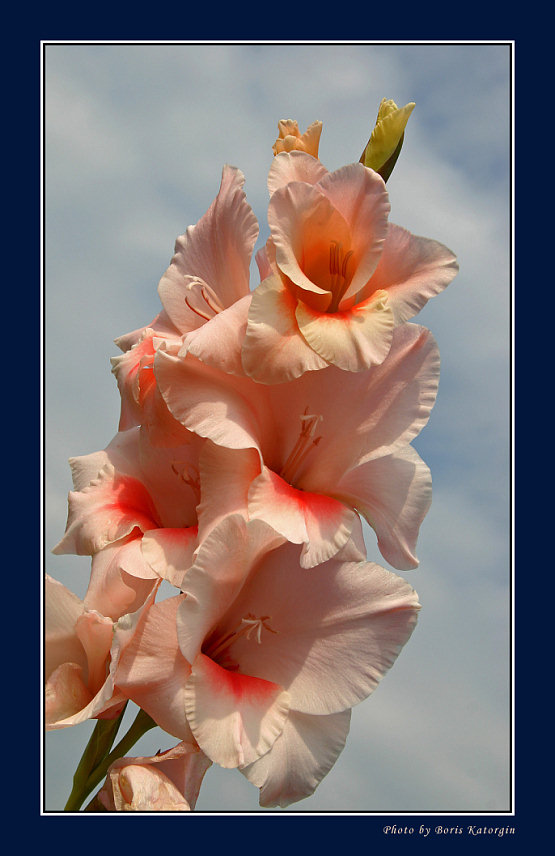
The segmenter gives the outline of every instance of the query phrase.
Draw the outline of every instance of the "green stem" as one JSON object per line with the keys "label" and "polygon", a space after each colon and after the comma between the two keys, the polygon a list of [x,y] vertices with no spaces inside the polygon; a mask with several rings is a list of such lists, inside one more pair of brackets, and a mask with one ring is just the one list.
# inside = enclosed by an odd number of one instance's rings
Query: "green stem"
{"label": "green stem", "polygon": [[119,716],[112,720],[98,719],[93,731],[74,774],[72,790],[65,807],[65,811],[71,811],[78,810],[87,793],[83,793],[83,787],[91,773],[110,750],[122,720],[125,710],[125,706]]}
{"label": "green stem", "polygon": [[[74,786],[76,793],[71,795],[65,810],[70,811],[79,810],[84,800],[106,775],[108,769],[113,762],[124,756],[141,737],[149,730],[156,726],[156,722],[143,710],[139,709],[136,717],[129,730],[110,753],[97,758],[96,764],[89,768],[88,775],[85,780],[81,779],[79,790]],[[113,737],[110,743],[109,749],[113,741]]]}

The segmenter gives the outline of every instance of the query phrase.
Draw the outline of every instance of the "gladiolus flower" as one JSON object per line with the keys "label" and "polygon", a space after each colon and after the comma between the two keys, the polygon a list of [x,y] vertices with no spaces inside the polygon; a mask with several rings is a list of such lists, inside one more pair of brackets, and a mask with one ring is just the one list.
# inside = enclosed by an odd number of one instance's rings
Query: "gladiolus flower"
{"label": "gladiolus flower", "polygon": [[435,400],[439,373],[439,356],[435,342],[427,330],[411,323],[396,329],[393,346],[385,362],[363,373],[345,373],[333,366],[305,374],[290,383],[262,385],[240,376],[228,375],[188,354],[184,359],[159,350],[154,367],[162,395],[174,417],[190,430],[213,442],[202,450],[201,471],[211,476],[210,513],[215,519],[246,506],[249,517],[264,520],[291,542],[304,545],[300,564],[309,568],[336,555],[349,539],[358,510],[375,530],[382,555],[397,569],[413,568],[419,563],[414,552],[419,529],[431,501],[431,481],[428,468],[409,444],[426,424]]}
{"label": "gladiolus flower", "polygon": [[[220,766],[246,768],[246,774],[260,781],[272,780],[272,792],[280,778],[282,798],[298,799],[315,788],[315,780],[330,768],[330,754],[341,751],[348,726],[349,709],[372,693],[413,631],[419,606],[416,593],[404,580],[370,562],[343,563],[333,560],[322,565],[317,576],[299,567],[299,547],[284,543],[263,523],[232,515],[215,527],[200,546],[195,563],[186,576],[182,595],[153,605],[118,663],[117,686],[171,733],[184,740],[191,733],[203,752]],[[247,769],[261,758],[268,758],[269,768]],[[283,769],[284,752],[291,770]],[[286,725],[291,714],[297,713],[288,729]]]}
{"label": "gladiolus flower", "polygon": [[94,610],[87,609],[79,598],[59,582],[47,575],[45,589],[45,681],[45,717],[47,730],[58,729],[77,724],[91,718],[101,717],[110,719],[118,716],[127,698],[114,688],[114,676],[121,653],[132,637],[136,627],[140,611],[123,616],[116,622]]}
{"label": "gladiolus flower", "polygon": [[67,531],[54,549],[54,554],[92,555],[91,575],[85,601],[87,608],[94,609],[115,620],[125,613],[136,610],[163,576],[178,587],[197,547],[198,525],[196,510],[200,494],[198,458],[203,441],[191,432],[185,432],[189,441],[185,445],[159,449],[148,445],[138,427],[117,434],[104,451],[70,459],[75,490],[69,493]]}
{"label": "gladiolus flower", "polygon": [[457,266],[454,254],[436,241],[415,236],[388,221],[390,203],[382,177],[360,164],[351,164],[328,174],[320,163],[300,152],[277,155],[271,167],[268,182],[271,194],[268,213],[271,235],[266,245],[266,259],[262,266],[269,274],[253,292],[241,361],[247,373],[260,383],[280,383],[332,364],[346,371],[357,372],[382,363],[390,349],[394,328],[413,317],[429,299],[443,290],[456,274]]}
{"label": "gladiolus flower", "polygon": [[[112,359],[112,370],[116,377],[122,400],[119,431],[140,424],[152,433],[152,441],[159,445],[171,443],[173,438],[172,425],[168,423],[160,406],[152,370],[154,354],[160,345],[179,351],[187,335],[194,337],[194,332],[208,323],[214,326],[214,339],[218,339],[219,313],[239,302],[250,301],[249,272],[250,261],[258,233],[258,224],[243,190],[244,174],[239,170],[226,164],[223,169],[219,192],[202,218],[176,239],[174,255],[158,286],[158,291],[163,307],[158,316],[148,325],[116,339],[116,343],[124,353]],[[220,358],[225,362],[225,354],[219,353]]]}
{"label": "gladiolus flower", "polygon": [[158,291],[165,313],[181,334],[186,334],[214,318],[223,310],[249,294],[249,269],[252,253],[258,234],[258,222],[247,201],[243,190],[244,176],[240,170],[227,165],[223,169],[219,192],[207,211],[195,226],[189,226],[184,234],[177,238],[171,264],[159,282]]}

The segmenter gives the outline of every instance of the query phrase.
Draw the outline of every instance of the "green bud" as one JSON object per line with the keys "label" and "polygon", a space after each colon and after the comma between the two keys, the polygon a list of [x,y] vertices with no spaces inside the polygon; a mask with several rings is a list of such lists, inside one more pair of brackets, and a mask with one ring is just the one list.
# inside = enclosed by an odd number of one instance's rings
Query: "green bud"
{"label": "green bud", "polygon": [[415,106],[415,102],[410,102],[400,109],[393,100],[383,98],[380,104],[375,126],[371,136],[360,158],[361,163],[379,173],[386,182],[394,167],[402,147],[405,129],[410,115]]}

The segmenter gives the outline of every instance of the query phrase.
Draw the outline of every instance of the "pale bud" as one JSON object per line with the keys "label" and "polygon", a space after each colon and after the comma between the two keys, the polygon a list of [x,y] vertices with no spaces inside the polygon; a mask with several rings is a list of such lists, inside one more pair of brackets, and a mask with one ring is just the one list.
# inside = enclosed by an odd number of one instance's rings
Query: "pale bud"
{"label": "pale bud", "polygon": [[385,181],[389,178],[401,150],[406,126],[411,113],[415,106],[415,102],[410,102],[399,109],[393,100],[383,98],[380,104],[374,129],[360,159],[361,163],[379,173]]}
{"label": "pale bud", "polygon": [[279,136],[276,140],[272,148],[275,156],[281,152],[289,152],[295,150],[303,151],[318,159],[318,154],[319,142],[322,129],[322,121],[314,121],[308,128],[302,136],[298,127],[297,121],[289,119],[283,119],[278,122],[278,126]]}

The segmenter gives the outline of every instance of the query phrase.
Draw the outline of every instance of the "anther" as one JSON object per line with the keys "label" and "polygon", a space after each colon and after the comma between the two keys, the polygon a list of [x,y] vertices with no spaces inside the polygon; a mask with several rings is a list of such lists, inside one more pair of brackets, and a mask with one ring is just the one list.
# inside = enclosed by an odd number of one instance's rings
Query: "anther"
{"label": "anther", "polygon": [[256,640],[258,644],[262,644],[262,628],[274,634],[279,633],[267,624],[271,619],[270,615],[266,615],[256,618],[252,613],[248,613],[241,621],[236,630],[215,641],[203,652],[213,660],[217,662],[221,657],[234,642],[243,637],[249,640],[256,633]]}

